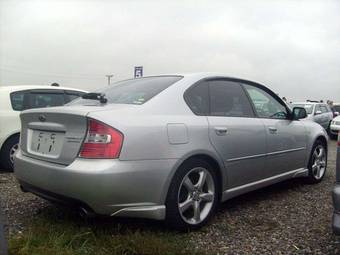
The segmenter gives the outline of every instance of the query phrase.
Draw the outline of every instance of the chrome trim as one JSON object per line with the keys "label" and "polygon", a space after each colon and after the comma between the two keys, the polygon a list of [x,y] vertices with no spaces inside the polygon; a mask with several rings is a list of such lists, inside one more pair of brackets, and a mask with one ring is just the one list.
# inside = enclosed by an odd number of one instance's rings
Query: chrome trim
{"label": "chrome trim", "polygon": [[227,162],[239,161],[240,160],[252,159],[262,157],[264,157],[268,154],[259,154],[257,155],[247,156],[243,157],[228,159]]}
{"label": "chrome trim", "polygon": [[284,173],[270,177],[257,181],[250,183],[237,187],[229,189],[224,191],[222,195],[222,201],[229,199],[247,192],[255,190],[284,180],[296,177],[299,177],[308,176],[308,169],[300,168],[295,170]]}
{"label": "chrome trim", "polygon": [[307,149],[305,148],[307,147],[303,147],[299,148],[293,149],[278,151],[276,152],[272,152],[264,154],[260,154],[249,156],[242,157],[229,159],[225,162],[232,162],[242,160],[252,159],[256,158],[269,156],[281,154],[293,152],[303,150]]}
{"label": "chrome trim", "polygon": [[165,218],[166,211],[166,207],[163,205],[159,206],[144,206],[132,207],[124,208],[112,214],[110,216],[127,217],[146,218],[158,220],[164,220]]}
{"label": "chrome trim", "polygon": [[304,150],[306,149],[306,147],[302,147],[300,148],[292,149],[279,151],[267,153],[267,156],[275,155],[280,154],[292,152]]}

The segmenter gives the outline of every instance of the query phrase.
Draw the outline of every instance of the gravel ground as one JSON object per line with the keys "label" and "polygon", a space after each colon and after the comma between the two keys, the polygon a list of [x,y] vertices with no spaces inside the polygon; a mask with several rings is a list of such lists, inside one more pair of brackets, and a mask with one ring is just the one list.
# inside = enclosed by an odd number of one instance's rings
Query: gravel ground
{"label": "gravel ground", "polygon": [[[335,180],[335,159],[336,143],[332,141],[330,147],[327,173],[323,181],[316,185],[307,185],[298,179],[288,181],[237,197],[221,205],[219,210],[208,226],[199,231],[189,233],[192,245],[200,250],[208,251],[217,251],[221,254],[340,254],[340,237],[333,236],[331,226],[332,208],[331,193]],[[0,197],[3,208],[7,215],[9,233],[16,233],[23,230],[28,219],[39,218],[39,213],[48,210],[62,210],[53,205],[27,193],[22,193],[11,173],[0,173]],[[145,222],[132,221],[145,227]]]}

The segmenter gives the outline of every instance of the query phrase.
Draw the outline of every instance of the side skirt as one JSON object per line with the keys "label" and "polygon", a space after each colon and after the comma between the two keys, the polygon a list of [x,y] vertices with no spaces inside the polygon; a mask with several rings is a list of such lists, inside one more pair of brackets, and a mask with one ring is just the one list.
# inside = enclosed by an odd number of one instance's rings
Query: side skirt
{"label": "side skirt", "polygon": [[241,186],[226,190],[222,193],[222,201],[224,201],[245,193],[261,188],[280,182],[289,179],[297,177],[307,177],[308,175],[308,169],[301,168],[296,170],[295,170],[278,175],[274,176],[261,180],[243,185]]}

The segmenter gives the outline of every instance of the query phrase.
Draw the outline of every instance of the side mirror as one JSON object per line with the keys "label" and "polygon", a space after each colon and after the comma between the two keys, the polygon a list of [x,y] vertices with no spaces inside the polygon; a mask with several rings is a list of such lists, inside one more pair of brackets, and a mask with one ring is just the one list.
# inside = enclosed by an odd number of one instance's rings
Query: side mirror
{"label": "side mirror", "polygon": [[339,112],[334,112],[335,117],[336,116],[339,116]]}
{"label": "side mirror", "polygon": [[322,113],[323,112],[319,110],[315,112],[315,115],[318,115]]}
{"label": "side mirror", "polygon": [[293,114],[293,120],[297,120],[306,118],[308,116],[306,111],[305,108],[301,107],[294,107],[292,112]]}

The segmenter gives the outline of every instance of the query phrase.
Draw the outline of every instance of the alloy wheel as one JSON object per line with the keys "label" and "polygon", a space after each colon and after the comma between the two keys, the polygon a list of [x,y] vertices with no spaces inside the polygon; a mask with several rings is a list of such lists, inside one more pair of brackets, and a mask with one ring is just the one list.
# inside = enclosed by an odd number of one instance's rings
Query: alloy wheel
{"label": "alloy wheel", "polygon": [[315,147],[312,157],[312,173],[315,179],[320,180],[323,176],[325,172],[326,168],[326,163],[327,157],[325,148],[321,145],[317,145],[319,146]]}
{"label": "alloy wheel", "polygon": [[214,181],[212,176],[208,170],[202,167],[194,168],[187,173],[183,179],[178,192],[178,208],[181,216],[184,221],[189,224],[195,225],[200,223],[207,218],[213,206],[215,197],[215,186]]}
{"label": "alloy wheel", "polygon": [[10,150],[10,161],[13,166],[14,163],[14,157],[17,152],[19,148],[19,144],[15,144],[15,146],[14,144]]}

